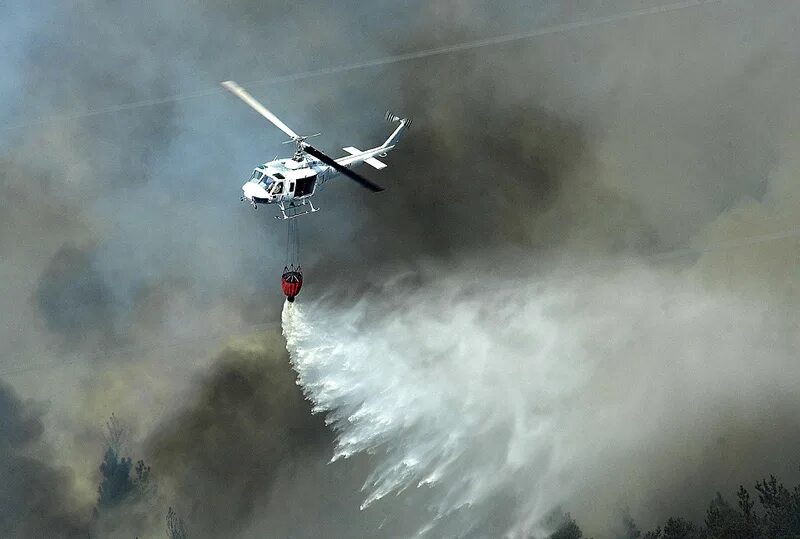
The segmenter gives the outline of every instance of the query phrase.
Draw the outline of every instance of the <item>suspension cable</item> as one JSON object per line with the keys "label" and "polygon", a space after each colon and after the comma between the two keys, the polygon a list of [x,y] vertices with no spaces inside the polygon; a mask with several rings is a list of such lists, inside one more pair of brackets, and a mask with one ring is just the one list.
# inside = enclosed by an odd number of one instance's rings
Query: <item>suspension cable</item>
{"label": "suspension cable", "polygon": [[297,267],[299,266],[299,224],[296,219],[289,219],[287,223],[286,248],[285,266],[288,268]]}

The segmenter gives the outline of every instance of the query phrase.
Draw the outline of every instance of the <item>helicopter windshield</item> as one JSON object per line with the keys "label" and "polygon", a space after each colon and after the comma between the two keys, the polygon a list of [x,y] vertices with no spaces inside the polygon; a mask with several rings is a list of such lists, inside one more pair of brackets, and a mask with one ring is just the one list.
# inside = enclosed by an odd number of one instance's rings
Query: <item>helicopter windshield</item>
{"label": "helicopter windshield", "polygon": [[263,172],[259,171],[261,170],[255,169],[250,179],[251,181],[255,181],[257,182],[261,180],[264,176]]}

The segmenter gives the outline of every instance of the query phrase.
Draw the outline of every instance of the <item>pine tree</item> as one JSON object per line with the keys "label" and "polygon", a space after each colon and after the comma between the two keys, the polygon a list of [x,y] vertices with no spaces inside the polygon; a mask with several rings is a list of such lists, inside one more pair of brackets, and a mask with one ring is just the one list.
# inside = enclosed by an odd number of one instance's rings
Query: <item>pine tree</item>
{"label": "pine tree", "polygon": [[756,484],[755,488],[759,495],[759,501],[764,510],[764,515],[762,521],[763,535],[771,539],[797,539],[800,535],[800,486],[795,487],[793,491],[790,491],[772,475],[768,480],[764,480]]}
{"label": "pine tree", "polygon": [[621,521],[622,519],[622,533],[619,537],[619,539],[639,539],[641,536],[641,532],[632,517],[628,508],[625,508],[622,512]]}
{"label": "pine tree", "polygon": [[100,471],[102,475],[101,483],[98,488],[98,508],[110,508],[116,506],[126,499],[134,489],[134,484],[130,477],[132,463],[130,458],[119,458],[116,452],[110,446],[106,450],[103,461],[100,466]]}
{"label": "pine tree", "polygon": [[582,539],[583,535],[582,531],[576,522],[568,512],[565,516],[564,522],[560,525],[556,532],[550,536],[550,539]]}
{"label": "pine tree", "polygon": [[188,535],[183,521],[177,514],[173,508],[169,507],[166,518],[167,536],[170,539],[188,539]]}

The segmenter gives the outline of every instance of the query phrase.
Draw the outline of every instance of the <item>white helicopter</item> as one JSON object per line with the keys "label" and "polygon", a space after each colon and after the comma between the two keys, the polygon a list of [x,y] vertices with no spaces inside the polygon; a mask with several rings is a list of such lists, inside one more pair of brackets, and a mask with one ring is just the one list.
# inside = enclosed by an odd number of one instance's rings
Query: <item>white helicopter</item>
{"label": "white helicopter", "polygon": [[310,200],[320,185],[340,174],[350,178],[371,191],[378,192],[384,189],[349,169],[357,164],[366,163],[379,170],[388,166],[375,157],[383,157],[394,148],[406,128],[410,126],[411,120],[387,113],[386,117],[389,122],[399,122],[399,125],[383,144],[365,151],[352,147],[343,148],[351,155],[337,159],[332,158],[307,143],[305,139],[319,135],[301,136],[296,133],[234,81],[226,81],[221,84],[291,138],[287,143],[294,142],[296,147],[293,157],[288,159],[275,159],[256,168],[251,177],[242,187],[242,201],[249,200],[255,209],[260,204],[275,204],[279,206],[281,215],[275,218],[290,219],[318,211]]}

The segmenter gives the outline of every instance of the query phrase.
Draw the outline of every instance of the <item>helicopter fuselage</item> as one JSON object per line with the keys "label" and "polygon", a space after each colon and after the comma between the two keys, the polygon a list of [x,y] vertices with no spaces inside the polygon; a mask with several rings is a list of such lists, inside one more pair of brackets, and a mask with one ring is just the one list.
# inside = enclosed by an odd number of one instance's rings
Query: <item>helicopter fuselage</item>
{"label": "helicopter fuselage", "polygon": [[251,177],[242,187],[243,194],[242,201],[249,201],[255,209],[260,204],[277,204],[280,208],[280,218],[287,219],[317,211],[311,200],[318,187],[327,181],[360,164],[365,163],[377,169],[384,169],[386,165],[375,158],[385,156],[393,147],[409,120],[397,118],[401,124],[383,145],[364,151],[351,147],[344,148],[350,155],[332,161],[336,168],[304,152],[314,150],[304,146],[303,151],[296,152],[294,157],[274,160],[255,168]]}
{"label": "helicopter fuselage", "polygon": [[286,159],[278,159],[264,164],[256,168],[248,181],[242,186],[243,200],[248,200],[254,205],[279,203],[290,204],[294,201],[312,196],[318,186],[337,174],[332,168],[318,161],[304,157],[299,160],[290,158]]}

